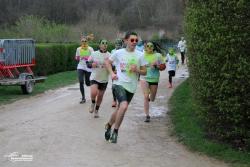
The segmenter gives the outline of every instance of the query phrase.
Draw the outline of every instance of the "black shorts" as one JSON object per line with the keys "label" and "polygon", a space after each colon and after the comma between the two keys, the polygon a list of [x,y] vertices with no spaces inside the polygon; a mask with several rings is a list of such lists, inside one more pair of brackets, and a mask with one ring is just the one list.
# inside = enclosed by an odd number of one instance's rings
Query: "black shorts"
{"label": "black shorts", "polygon": [[86,86],[90,86],[90,79],[89,79],[91,74],[92,73],[85,70],[79,69],[76,71],[78,72],[78,76],[79,82],[85,83],[83,82],[85,81]]}
{"label": "black shorts", "polygon": [[158,85],[158,82],[148,82],[148,81],[146,82],[150,85],[148,86],[153,85]]}
{"label": "black shorts", "polygon": [[91,80],[90,83],[90,85],[94,85],[94,84],[98,85],[98,90],[106,90],[108,83],[109,82],[105,83],[101,83],[94,80]]}
{"label": "black shorts", "polygon": [[174,70],[170,70],[169,72],[168,70],[169,75],[173,77],[175,76],[175,71]]}
{"label": "black shorts", "polygon": [[113,85],[114,93],[119,103],[124,102],[122,101],[127,101],[129,104],[132,99],[134,94],[134,93],[129,92],[124,88],[120,85],[115,85],[115,84]]}

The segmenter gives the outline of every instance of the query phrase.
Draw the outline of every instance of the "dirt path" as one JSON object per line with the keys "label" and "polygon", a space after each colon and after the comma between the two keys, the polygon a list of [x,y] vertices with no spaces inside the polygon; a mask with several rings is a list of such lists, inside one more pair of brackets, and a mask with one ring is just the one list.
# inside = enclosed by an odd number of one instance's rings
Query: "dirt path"
{"label": "dirt path", "polygon": [[[170,125],[168,115],[167,101],[172,93],[173,89],[170,90],[166,88],[167,80],[167,72],[163,71],[156,101],[152,106],[150,110],[152,117],[151,123],[144,123],[143,104],[143,99],[140,87],[133,100],[121,127],[117,144],[113,144],[109,143],[104,140],[104,125],[109,118],[112,111],[111,102],[112,95],[110,89],[110,84],[105,95],[105,99],[100,110],[100,118],[96,119],[88,112],[90,101],[82,105],[78,103],[80,95],[77,84],[54,91],[49,91],[43,94],[33,97],[21,100],[8,105],[0,106],[0,167],[22,166],[27,167],[142,167],[225,167],[227,166],[223,163],[189,151],[183,146],[176,142],[175,138],[170,136]],[[7,156],[16,151],[21,155],[31,155],[33,159],[29,162],[11,162]],[[187,75],[185,68],[180,67],[174,80],[176,86],[183,81]],[[89,88],[85,94],[89,95]]]}

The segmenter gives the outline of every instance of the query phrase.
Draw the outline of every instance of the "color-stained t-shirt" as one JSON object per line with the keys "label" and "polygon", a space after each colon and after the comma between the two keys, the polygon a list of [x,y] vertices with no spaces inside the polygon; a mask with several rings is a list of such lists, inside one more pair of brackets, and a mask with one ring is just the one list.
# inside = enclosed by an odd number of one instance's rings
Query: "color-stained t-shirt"
{"label": "color-stained t-shirt", "polygon": [[132,65],[136,65],[139,70],[141,66],[145,66],[147,63],[143,58],[142,54],[141,52],[136,50],[132,52],[128,52],[125,48],[117,50],[114,54],[113,53],[109,59],[114,62],[115,66],[116,66],[117,74],[118,79],[113,81],[113,84],[119,85],[123,86],[126,90],[132,93],[135,93],[137,87],[139,74],[132,72],[129,70],[131,66]]}

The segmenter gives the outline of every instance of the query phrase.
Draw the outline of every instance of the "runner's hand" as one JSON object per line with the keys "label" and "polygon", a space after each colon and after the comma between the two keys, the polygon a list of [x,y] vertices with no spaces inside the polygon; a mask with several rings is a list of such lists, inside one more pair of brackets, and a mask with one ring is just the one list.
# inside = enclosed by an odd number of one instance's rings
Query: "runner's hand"
{"label": "runner's hand", "polygon": [[114,73],[112,73],[111,76],[112,80],[117,80],[118,78],[116,74]]}
{"label": "runner's hand", "polygon": [[130,66],[130,71],[135,73],[139,70],[137,70],[137,65],[133,64]]}
{"label": "runner's hand", "polygon": [[80,56],[75,56],[75,60],[79,61],[80,60]]}
{"label": "runner's hand", "polygon": [[151,68],[155,69],[157,66],[157,64],[156,63],[152,63],[151,66]]}
{"label": "runner's hand", "polygon": [[97,68],[97,63],[95,62],[92,63],[92,68]]}

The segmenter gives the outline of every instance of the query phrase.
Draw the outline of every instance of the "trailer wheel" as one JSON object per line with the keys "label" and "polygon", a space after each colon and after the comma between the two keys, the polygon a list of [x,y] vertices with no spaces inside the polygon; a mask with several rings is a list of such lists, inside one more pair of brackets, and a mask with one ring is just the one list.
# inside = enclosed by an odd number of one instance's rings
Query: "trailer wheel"
{"label": "trailer wheel", "polygon": [[[23,85],[21,85],[21,87],[23,94],[28,94],[32,93],[34,86],[34,82],[32,81],[25,81],[25,84]],[[28,75],[24,78],[28,79],[32,79],[34,78],[30,75]]]}

